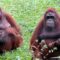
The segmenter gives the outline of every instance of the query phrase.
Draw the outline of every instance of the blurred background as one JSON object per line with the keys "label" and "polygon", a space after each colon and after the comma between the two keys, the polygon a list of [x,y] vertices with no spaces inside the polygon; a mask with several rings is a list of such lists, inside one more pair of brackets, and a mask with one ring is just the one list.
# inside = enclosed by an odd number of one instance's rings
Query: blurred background
{"label": "blurred background", "polygon": [[16,49],[18,50],[13,50],[12,52],[8,52],[4,54],[6,55],[0,56],[0,60],[16,60],[16,57],[19,56],[21,60],[31,60],[31,54],[29,48],[29,44],[32,33],[34,30],[36,26],[40,20],[44,13],[47,9],[47,8],[52,7],[56,9],[59,14],[60,12],[60,0],[0,0],[0,7],[4,9],[4,11],[5,11],[9,13],[15,18],[17,23],[20,25],[23,38],[24,38],[24,42],[21,48]]}

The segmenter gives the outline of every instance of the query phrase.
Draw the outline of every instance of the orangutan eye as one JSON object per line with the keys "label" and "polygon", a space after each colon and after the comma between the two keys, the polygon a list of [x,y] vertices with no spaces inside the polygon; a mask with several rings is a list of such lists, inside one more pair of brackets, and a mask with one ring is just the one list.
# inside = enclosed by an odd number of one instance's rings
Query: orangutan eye
{"label": "orangutan eye", "polygon": [[46,19],[54,19],[54,16],[46,16]]}

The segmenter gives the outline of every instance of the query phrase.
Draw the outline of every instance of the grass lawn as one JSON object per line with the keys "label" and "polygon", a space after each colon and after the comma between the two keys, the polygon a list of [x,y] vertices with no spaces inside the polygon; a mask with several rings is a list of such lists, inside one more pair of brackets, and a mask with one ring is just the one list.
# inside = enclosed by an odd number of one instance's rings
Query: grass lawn
{"label": "grass lawn", "polygon": [[17,23],[21,26],[21,30],[24,40],[24,42],[21,48],[17,48],[19,49],[12,51],[14,52],[7,52],[4,56],[0,56],[0,60],[16,60],[16,56],[20,56],[21,60],[31,60],[31,54],[29,50],[29,43],[32,33],[34,30],[37,24],[40,20],[44,13],[47,9],[49,7],[57,8],[56,9],[59,13],[60,9],[60,0],[0,0],[0,7],[1,7],[7,12],[11,13],[11,15],[15,18]]}

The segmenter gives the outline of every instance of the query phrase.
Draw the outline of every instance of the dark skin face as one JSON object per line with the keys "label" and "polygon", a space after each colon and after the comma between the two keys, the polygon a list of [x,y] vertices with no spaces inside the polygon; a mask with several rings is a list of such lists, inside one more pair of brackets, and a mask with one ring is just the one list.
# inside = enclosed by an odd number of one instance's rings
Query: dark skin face
{"label": "dark skin face", "polygon": [[56,31],[56,21],[55,23],[56,19],[56,14],[53,12],[49,12],[47,13],[46,14],[44,18],[45,19],[44,24],[43,30],[41,34],[40,33],[40,38],[43,39],[55,39],[59,37],[60,36],[59,33],[55,33],[59,31]]}
{"label": "dark skin face", "polygon": [[54,31],[55,27],[55,22],[56,18],[54,13],[52,12],[50,12],[46,14],[45,19],[45,24],[46,30],[50,32]]}
{"label": "dark skin face", "polygon": [[1,9],[0,12],[0,43],[2,39],[3,41],[3,37],[7,35],[6,34],[5,29],[10,26],[10,25],[7,20],[5,16],[2,11]]}

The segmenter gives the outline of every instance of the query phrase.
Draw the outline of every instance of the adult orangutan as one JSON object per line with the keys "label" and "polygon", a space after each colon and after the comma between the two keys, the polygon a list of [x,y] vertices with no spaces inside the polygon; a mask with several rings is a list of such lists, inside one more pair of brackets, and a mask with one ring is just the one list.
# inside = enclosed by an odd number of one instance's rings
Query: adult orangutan
{"label": "adult orangutan", "polygon": [[42,19],[37,26],[34,32],[33,33],[32,37],[30,41],[30,48],[32,51],[33,56],[32,60],[38,60],[36,59],[41,60],[39,59],[45,60],[49,60],[47,59],[54,56],[58,56],[60,52],[59,53],[60,47],[60,38],[59,40],[60,36],[60,18],[56,11],[54,10],[56,9],[50,8],[45,12],[45,13],[43,17],[42,18]]}
{"label": "adult orangutan", "polygon": [[0,8],[0,53],[2,53],[6,51],[9,51],[15,49],[20,46],[21,46],[23,39],[21,35],[19,26],[17,24],[11,15],[5,12]]}

